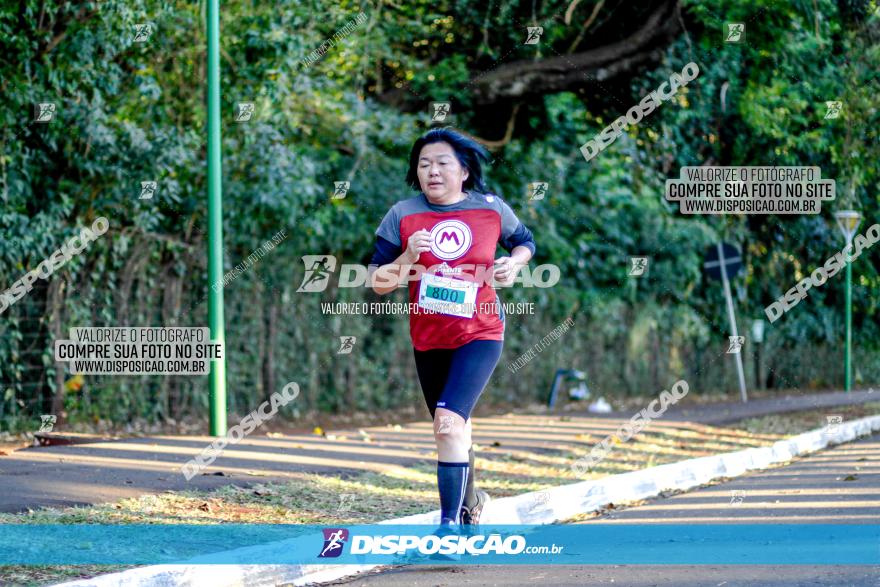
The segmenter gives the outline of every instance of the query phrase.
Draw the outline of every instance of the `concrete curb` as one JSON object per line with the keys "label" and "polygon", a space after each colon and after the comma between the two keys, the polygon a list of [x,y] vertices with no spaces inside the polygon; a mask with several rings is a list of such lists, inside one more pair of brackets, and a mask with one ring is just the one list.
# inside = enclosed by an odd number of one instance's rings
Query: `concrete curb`
{"label": "concrete curb", "polygon": [[[636,471],[491,501],[484,510],[482,520],[488,524],[546,524],[594,511],[612,502],[633,501],[653,497],[666,490],[686,490],[723,477],[731,478],[789,461],[794,457],[812,453],[831,445],[845,443],[880,429],[880,415],[837,424],[836,429],[820,428],[777,442],[770,446],[692,459]],[[274,587],[280,584],[306,585],[322,583],[358,574],[383,565],[234,565],[154,565],[88,579],[59,584],[54,587],[198,587],[209,585],[219,587]],[[383,524],[439,524],[439,511],[379,522]],[[248,561],[248,553],[256,549],[279,548],[290,549],[287,541],[232,551],[235,556]]]}

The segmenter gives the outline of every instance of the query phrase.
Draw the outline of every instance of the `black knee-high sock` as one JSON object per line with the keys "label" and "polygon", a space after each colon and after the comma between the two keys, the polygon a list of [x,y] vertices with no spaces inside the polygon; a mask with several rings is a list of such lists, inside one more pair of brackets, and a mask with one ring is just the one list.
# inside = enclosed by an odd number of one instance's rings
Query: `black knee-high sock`
{"label": "black knee-high sock", "polygon": [[441,506],[441,523],[460,523],[459,515],[464,496],[469,466],[469,462],[448,462],[438,461],[437,474]]}
{"label": "black knee-high sock", "polygon": [[474,486],[475,474],[475,455],[473,447],[472,445],[469,450],[469,464],[468,473],[465,496],[464,499],[464,505],[470,508],[477,503],[477,499]]}

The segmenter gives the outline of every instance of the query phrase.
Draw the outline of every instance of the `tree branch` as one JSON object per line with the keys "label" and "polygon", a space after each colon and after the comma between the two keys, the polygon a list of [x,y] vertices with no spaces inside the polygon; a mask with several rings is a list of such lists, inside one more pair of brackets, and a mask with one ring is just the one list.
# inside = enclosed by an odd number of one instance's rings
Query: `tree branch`
{"label": "tree branch", "polygon": [[[582,40],[588,28],[595,20],[604,4],[604,0],[599,0],[599,2],[595,5],[593,10],[586,22],[583,25],[577,37],[568,50],[567,53],[573,53]],[[566,23],[568,23],[569,15],[570,14],[566,13]]]}
{"label": "tree branch", "polygon": [[514,104],[513,110],[509,119],[505,133],[502,139],[498,140],[489,140],[478,137],[474,135],[467,135],[489,148],[499,148],[505,146],[512,138],[516,117],[520,108],[521,104]]}
{"label": "tree branch", "polygon": [[[57,34],[46,46],[41,52],[41,57],[49,53],[61,43],[67,36],[70,24],[73,24],[69,21],[64,21],[60,23],[64,30]],[[99,13],[98,9],[90,11],[83,7],[77,13],[72,20],[75,23],[81,23],[86,21],[93,16]]]}
{"label": "tree branch", "polygon": [[677,0],[665,0],[648,17],[640,29],[624,40],[579,53],[535,61],[520,61],[499,67],[474,83],[474,104],[491,104],[507,99],[520,99],[549,92],[571,91],[591,85],[595,81],[603,81],[635,69],[656,58],[669,42],[681,30],[676,14]]}
{"label": "tree branch", "polygon": [[[475,77],[468,85],[472,88],[472,105],[477,106],[491,106],[506,102],[520,102],[532,98],[539,98],[549,93],[580,90],[628,73],[660,60],[666,47],[682,30],[678,12],[678,0],[653,0],[652,5],[656,8],[645,18],[640,18],[641,28],[625,39],[577,53],[545,59],[513,62]],[[405,111],[411,111],[423,106],[410,95],[409,87],[390,89],[378,95],[377,101]]]}

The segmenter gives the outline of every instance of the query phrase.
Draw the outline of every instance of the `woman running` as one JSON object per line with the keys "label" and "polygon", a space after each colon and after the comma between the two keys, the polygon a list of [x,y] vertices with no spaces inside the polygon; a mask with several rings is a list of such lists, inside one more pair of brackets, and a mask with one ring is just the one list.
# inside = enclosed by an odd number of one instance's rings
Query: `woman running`
{"label": "woman running", "polygon": [[[474,489],[474,453],[471,441],[471,413],[501,356],[505,323],[501,303],[491,284],[493,276],[499,284],[509,285],[536,252],[532,234],[499,196],[488,192],[483,181],[481,161],[489,162],[488,152],[475,141],[449,129],[433,129],[418,139],[412,147],[406,182],[419,195],[396,203],[387,213],[376,231],[377,238],[371,264],[371,285],[380,296],[392,292],[409,278],[411,265],[429,269],[409,279],[410,330],[419,381],[432,418],[438,457],[437,474],[442,524],[477,524],[489,497],[485,491]],[[499,242],[511,255],[494,259]]]}

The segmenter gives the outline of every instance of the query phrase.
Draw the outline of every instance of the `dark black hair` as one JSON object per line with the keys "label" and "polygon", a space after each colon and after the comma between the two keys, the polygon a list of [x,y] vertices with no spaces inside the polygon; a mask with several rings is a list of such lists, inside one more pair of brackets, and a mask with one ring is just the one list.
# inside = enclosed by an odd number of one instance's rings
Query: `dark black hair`
{"label": "dark black hair", "polygon": [[406,181],[414,190],[421,191],[417,170],[421,149],[428,144],[446,142],[452,147],[461,166],[467,169],[469,173],[468,178],[463,182],[462,189],[469,190],[474,188],[483,193],[487,191],[483,178],[481,160],[488,163],[490,159],[488,152],[484,147],[474,140],[448,128],[437,128],[429,131],[416,140],[411,151]]}

